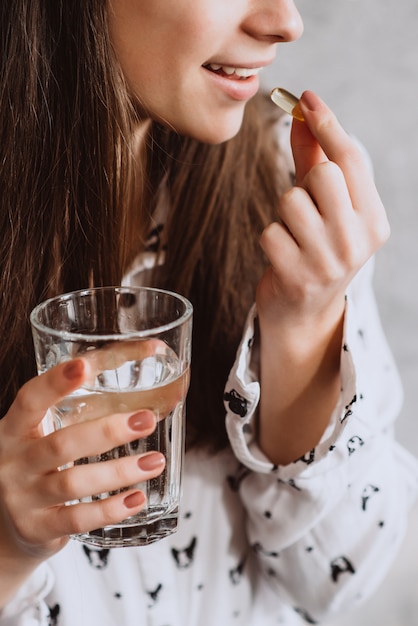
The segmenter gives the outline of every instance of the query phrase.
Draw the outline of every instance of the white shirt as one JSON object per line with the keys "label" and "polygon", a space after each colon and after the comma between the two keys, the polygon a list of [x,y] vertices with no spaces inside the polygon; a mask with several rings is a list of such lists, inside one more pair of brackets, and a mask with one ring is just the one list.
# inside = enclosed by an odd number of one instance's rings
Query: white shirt
{"label": "white shirt", "polygon": [[226,420],[231,447],[215,456],[193,450],[186,454],[179,527],[176,533],[148,547],[102,550],[71,541],[61,552],[40,566],[0,615],[0,626],[260,626],[314,624],[355,606],[372,593],[385,574],[404,535],[408,512],[418,492],[418,466],[416,460],[393,439],[393,423],[401,407],[402,394],[398,375],[381,328],[371,287],[372,269],[371,262],[360,272],[348,290],[342,356],[342,393],[320,445],[293,464],[276,468],[265,458],[253,440],[252,429],[259,396],[259,384],[249,365],[256,309],[251,310],[237,357],[225,389]]}

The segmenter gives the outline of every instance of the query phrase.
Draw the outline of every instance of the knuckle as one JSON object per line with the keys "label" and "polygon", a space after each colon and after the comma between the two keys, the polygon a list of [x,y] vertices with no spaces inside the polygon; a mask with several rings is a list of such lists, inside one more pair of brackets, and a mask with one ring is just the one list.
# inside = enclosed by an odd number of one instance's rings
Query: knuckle
{"label": "knuckle", "polygon": [[16,395],[14,402],[15,409],[20,413],[20,412],[24,413],[29,411],[31,408],[31,404],[32,404],[30,399],[32,395],[30,392],[30,386],[28,381],[19,389]]}
{"label": "knuckle", "polygon": [[112,478],[112,483],[115,487],[124,486],[128,478],[128,473],[126,464],[125,459],[119,459],[121,458],[107,461],[107,471],[111,474]]}
{"label": "knuckle", "polygon": [[105,441],[110,443],[111,448],[115,442],[116,443],[120,437],[121,431],[121,421],[110,418],[103,418],[101,425],[101,430],[103,437]]}
{"label": "knuckle", "polygon": [[262,249],[269,258],[271,254],[274,251],[277,237],[280,236],[281,227],[278,222],[273,222],[266,227],[261,234],[259,239],[259,243]]}
{"label": "knuckle", "polygon": [[313,166],[310,172],[308,172],[307,176],[335,177],[344,178],[343,173],[339,165],[332,161],[323,161]]}
{"label": "knuckle", "polygon": [[112,464],[112,468],[115,474],[115,477],[119,485],[125,486],[128,485],[136,480],[138,475],[138,468],[134,457],[130,458],[131,457],[114,461]]}
{"label": "knuckle", "polygon": [[312,168],[306,173],[303,185],[309,190],[313,190],[321,188],[321,186],[328,185],[331,181],[334,185],[336,184],[341,185],[342,182],[345,188],[345,181],[343,173],[340,167],[335,162],[329,161],[323,161],[312,166]]}
{"label": "knuckle", "polygon": [[336,262],[334,266],[334,277],[333,275],[334,282],[338,282],[345,278],[349,274],[360,265],[362,264],[363,250],[362,251],[363,246],[358,245],[354,246],[351,240],[343,240],[340,245],[336,258]]}
{"label": "knuckle", "polygon": [[372,211],[369,216],[367,224],[365,225],[365,229],[367,229],[368,241],[371,253],[375,252],[387,242],[391,234],[391,229],[389,221],[383,208],[378,208],[378,210]]}
{"label": "knuckle", "polygon": [[96,505],[99,509],[101,518],[103,521],[103,525],[108,525],[126,517],[126,510],[122,510],[121,502],[121,498],[118,496],[111,496],[96,503]]}
{"label": "knuckle", "polygon": [[365,157],[363,153],[356,144],[350,142],[342,148],[339,157],[341,164],[360,169],[364,168],[366,166],[366,162]]}
{"label": "knuckle", "polygon": [[85,525],[83,522],[83,516],[80,515],[80,506],[84,505],[71,505],[65,507],[65,515],[67,519],[67,525],[71,530],[69,534],[75,534],[84,532],[86,530]]}
{"label": "knuckle", "polygon": [[391,228],[388,220],[386,218],[384,219],[378,220],[375,226],[375,236],[378,246],[382,246],[387,242],[390,237],[391,233]]}
{"label": "knuckle", "polygon": [[13,530],[15,535],[19,541],[24,543],[28,543],[32,540],[32,536],[30,530],[30,526],[24,518],[24,516],[22,516],[13,521]]}
{"label": "knuckle", "polygon": [[330,109],[325,109],[327,110],[323,110],[321,116],[317,119],[316,123],[316,127],[317,133],[321,135],[323,134],[327,134],[332,131],[337,123],[336,117],[335,116]]}
{"label": "knuckle", "polygon": [[69,500],[75,498],[79,492],[78,487],[78,483],[74,474],[70,469],[66,469],[56,473],[54,476],[54,480],[51,483],[50,491],[52,492],[54,496],[60,496],[60,499],[65,500]]}
{"label": "knuckle", "polygon": [[317,273],[321,289],[327,288],[331,285],[339,284],[346,274],[346,267],[343,261],[343,255],[341,251],[339,255],[328,258],[324,256],[319,266]]}
{"label": "knuckle", "polygon": [[73,460],[71,457],[71,446],[66,431],[68,429],[62,429],[48,435],[43,440],[43,444],[46,448],[45,453],[52,459],[60,460],[59,464]]}
{"label": "knuckle", "polygon": [[282,209],[288,206],[291,207],[296,206],[307,199],[309,199],[309,195],[303,187],[295,186],[290,189],[281,197],[280,202],[280,208]]}

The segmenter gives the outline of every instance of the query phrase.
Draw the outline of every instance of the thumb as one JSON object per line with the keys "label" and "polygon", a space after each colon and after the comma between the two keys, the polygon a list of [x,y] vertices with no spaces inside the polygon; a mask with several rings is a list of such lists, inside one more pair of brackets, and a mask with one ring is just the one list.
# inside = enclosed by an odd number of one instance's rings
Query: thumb
{"label": "thumb", "polygon": [[328,159],[317,140],[311,131],[307,122],[302,122],[294,118],[293,120],[291,134],[291,145],[295,166],[296,186],[303,186],[304,178],[314,165],[327,161]]}
{"label": "thumb", "polygon": [[18,436],[26,436],[30,433],[36,431],[49,407],[82,385],[90,371],[88,363],[80,357],[76,359],[62,363],[39,375],[34,377],[22,386],[8,412],[3,419],[8,433]]}

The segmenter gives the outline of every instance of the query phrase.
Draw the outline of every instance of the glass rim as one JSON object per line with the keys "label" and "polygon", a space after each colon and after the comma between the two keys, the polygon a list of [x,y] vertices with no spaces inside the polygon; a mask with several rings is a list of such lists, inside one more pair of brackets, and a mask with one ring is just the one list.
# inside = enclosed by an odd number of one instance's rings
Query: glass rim
{"label": "glass rim", "polygon": [[[183,324],[191,318],[193,313],[193,307],[190,301],[184,296],[175,292],[159,288],[138,286],[121,285],[117,286],[110,286],[87,288],[64,293],[49,298],[43,301],[34,307],[30,314],[30,320],[31,326],[39,332],[44,332],[56,337],[65,338],[65,340],[74,341],[80,340],[87,341],[115,341],[145,338],[166,332]],[[42,322],[38,318],[40,312],[53,302],[65,301],[69,301],[77,296],[87,295],[105,291],[118,293],[124,293],[153,292],[171,297],[184,305],[184,310],[180,317],[168,323],[148,329],[117,333],[95,334],[87,332],[68,331],[55,329]]]}

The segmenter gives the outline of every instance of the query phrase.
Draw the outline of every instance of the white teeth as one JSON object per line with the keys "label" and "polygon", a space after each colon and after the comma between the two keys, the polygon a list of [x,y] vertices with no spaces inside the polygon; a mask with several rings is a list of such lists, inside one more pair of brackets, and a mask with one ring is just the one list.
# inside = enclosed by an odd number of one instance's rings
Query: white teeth
{"label": "white teeth", "polygon": [[237,68],[236,67],[235,72],[239,77],[248,77],[257,74],[260,70],[261,68],[250,69],[246,68]]}
{"label": "white teeth", "polygon": [[245,78],[258,74],[262,68],[241,68],[229,66],[222,66],[218,64],[209,64],[207,67],[214,71],[218,71],[220,68],[227,75],[236,74],[238,77]]}

